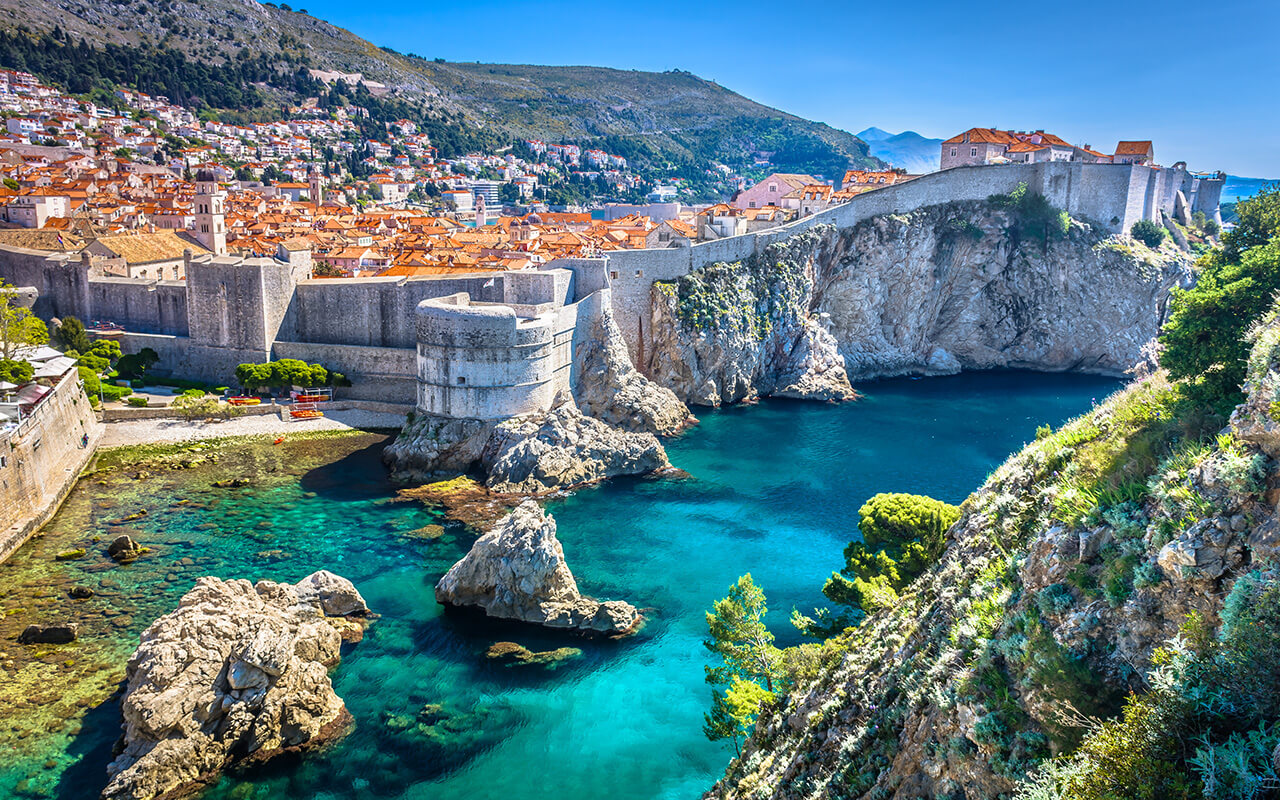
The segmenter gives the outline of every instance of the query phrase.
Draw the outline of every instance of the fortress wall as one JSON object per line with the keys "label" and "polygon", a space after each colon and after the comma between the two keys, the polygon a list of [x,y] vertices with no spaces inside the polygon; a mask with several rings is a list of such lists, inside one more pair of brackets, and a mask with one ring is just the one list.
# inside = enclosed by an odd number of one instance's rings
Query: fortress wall
{"label": "fortress wall", "polygon": [[319,363],[329,369],[341,372],[351,380],[353,385],[339,389],[340,395],[345,398],[380,401],[401,404],[414,404],[417,394],[416,372],[416,350],[406,348],[386,348],[276,341],[273,355],[275,359],[293,358],[312,363]]}
{"label": "fortress wall", "polygon": [[126,353],[137,353],[144,347],[153,349],[160,358],[153,370],[178,375],[187,375],[183,368],[188,364],[188,354],[191,344],[190,338],[183,336],[141,333],[130,331],[117,335],[112,335],[99,338],[113,338],[119,341],[122,351]]}
{"label": "fortress wall", "polygon": [[179,336],[188,336],[188,312],[186,283],[182,281],[155,281],[125,278],[89,278],[88,283],[89,311],[83,321],[100,320],[116,323],[131,331]]}
{"label": "fortress wall", "polygon": [[564,269],[573,273],[572,293],[564,303],[575,302],[610,287],[609,262],[607,258],[582,258],[580,259],[559,259],[542,266],[541,269]]}
{"label": "fortress wall", "polygon": [[30,286],[38,289],[39,296],[33,310],[36,315],[46,320],[55,317],[73,316],[84,318],[88,315],[87,271],[78,260],[66,255],[0,245],[0,280],[15,286]]}
{"label": "fortress wall", "polygon": [[504,300],[502,274],[438,279],[373,278],[369,279],[319,279],[300,282],[296,287],[292,317],[292,332],[296,341],[378,347],[415,348],[414,309],[424,300],[465,292],[476,302],[500,302]]}
{"label": "fortress wall", "polygon": [[193,342],[209,347],[242,349],[265,352],[268,346],[264,302],[263,276],[259,267],[250,263],[233,263],[231,259],[201,259],[187,264],[187,282],[189,314],[189,332]]}
{"label": "fortress wall", "polygon": [[562,313],[567,317],[560,323],[561,330],[567,329],[570,335],[566,354],[569,360],[568,368],[564,374],[566,382],[565,388],[570,394],[575,391],[583,377],[578,371],[580,359],[576,355],[583,352],[582,348],[600,343],[593,341],[597,334],[595,323],[612,305],[612,291],[608,287],[585,296],[572,307],[567,307]]}
{"label": "fortress wall", "polygon": [[[52,517],[71,490],[95,451],[102,429],[98,423],[76,372],[71,371],[61,379],[52,392],[17,429],[0,437],[0,562],[4,561]],[[86,433],[90,437],[87,446],[81,446]]]}
{"label": "fortress wall", "polygon": [[680,248],[619,251],[608,253],[615,315],[637,366],[644,364],[651,315],[650,294],[653,281],[672,281],[698,268],[718,262],[741,261],[771,244],[823,223],[846,229],[873,217],[913,211],[920,208],[954,202],[983,201],[993,195],[1011,192],[1021,183],[1046,196],[1055,206],[1103,226],[1112,233],[1126,232],[1138,218],[1158,218],[1161,207],[1171,210],[1175,188],[1166,189],[1166,175],[1171,185],[1176,176],[1168,171],[1129,165],[1089,164],[1074,162],[1045,162],[1041,163],[959,167],[932,173],[905,182],[872,190],[854,197],[851,201],[777,228]]}

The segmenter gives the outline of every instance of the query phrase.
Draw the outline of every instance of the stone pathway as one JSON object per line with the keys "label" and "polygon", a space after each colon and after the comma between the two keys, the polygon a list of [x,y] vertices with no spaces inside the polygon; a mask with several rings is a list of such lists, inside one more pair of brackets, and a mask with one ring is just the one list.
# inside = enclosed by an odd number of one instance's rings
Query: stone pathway
{"label": "stone pathway", "polygon": [[323,418],[304,420],[282,420],[276,415],[245,417],[216,422],[161,419],[105,423],[101,447],[105,448],[145,444],[189,441],[258,434],[275,435],[321,430],[366,429],[398,429],[405,423],[403,415],[359,410],[327,411]]}

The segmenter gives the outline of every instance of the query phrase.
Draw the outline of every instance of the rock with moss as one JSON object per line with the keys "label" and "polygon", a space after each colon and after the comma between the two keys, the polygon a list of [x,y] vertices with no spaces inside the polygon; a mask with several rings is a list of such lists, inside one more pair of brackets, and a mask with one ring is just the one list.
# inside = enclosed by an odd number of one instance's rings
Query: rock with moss
{"label": "rock with moss", "polygon": [[469,552],[442,577],[435,587],[436,600],[443,605],[479,608],[491,617],[523,621],[552,628],[571,629],[582,633],[621,636],[637,631],[643,619],[637,609],[623,601],[598,601],[581,595],[576,582],[565,561],[562,546],[557,538],[555,521],[533,501],[525,501],[497,526],[477,540]]}
{"label": "rock with moss", "polygon": [[510,642],[496,642],[485,651],[485,659],[509,666],[536,665],[554,668],[563,662],[582,657],[582,650],[578,648],[562,647],[547,651],[532,651],[518,643]]}
{"label": "rock with moss", "polygon": [[480,462],[482,452],[494,428],[493,422],[476,419],[454,418],[418,412],[410,417],[395,440],[384,449],[382,457],[393,479],[400,482],[422,483],[455,476],[470,471]]}
{"label": "rock with moss", "polygon": [[488,490],[500,494],[539,494],[589,484],[620,475],[643,475],[671,467],[664,449],[654,434],[619,429],[582,413],[570,399],[547,411],[519,415],[500,422],[450,419],[421,414],[405,426],[396,441],[385,449],[383,458],[395,480],[424,482],[467,473],[479,473]]}
{"label": "rock with moss", "polygon": [[1064,228],[1029,219],[1019,205],[990,201],[943,204],[903,214],[876,217],[844,230],[821,225],[768,246],[745,261],[701,267],[676,281],[653,284],[651,334],[644,371],[689,404],[716,405],[770,395],[807,396],[813,383],[846,389],[848,381],[907,374],[951,374],[964,369],[1015,367],[1122,375],[1142,359],[1142,349],[1158,333],[1171,287],[1190,281],[1191,256],[1175,249],[1134,249],[1083,221],[1067,220]]}
{"label": "rock with moss", "polygon": [[321,570],[295,585],[202,577],[182,598],[174,611],[156,620],[141,634],[141,644],[128,663],[123,701],[123,733],[117,756],[108,767],[109,783],[102,793],[103,800],[147,800],[185,796],[214,781],[230,764],[263,762],[281,754],[315,748],[344,735],[352,719],[331,685],[327,670],[339,661],[341,640],[360,627],[368,608],[350,581]]}
{"label": "rock with moss", "polygon": [[121,535],[110,543],[107,549],[108,556],[118,563],[125,564],[131,563],[147,552],[147,548],[142,547],[128,535]]}

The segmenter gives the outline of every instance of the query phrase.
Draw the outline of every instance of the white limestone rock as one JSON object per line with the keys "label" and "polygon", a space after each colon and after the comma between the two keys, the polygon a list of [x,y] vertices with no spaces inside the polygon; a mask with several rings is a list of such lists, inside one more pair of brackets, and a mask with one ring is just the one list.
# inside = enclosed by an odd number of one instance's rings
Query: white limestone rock
{"label": "white limestone rock", "polygon": [[423,483],[468,472],[479,464],[484,448],[492,433],[495,423],[476,419],[458,419],[417,412],[408,420],[395,440],[384,449],[382,457],[394,481]]}
{"label": "white limestone rock", "polygon": [[101,796],[106,800],[147,800],[185,795],[212,781],[234,760],[262,761],[286,751],[315,747],[342,736],[351,719],[328,677],[328,667],[340,660],[341,629],[351,625],[350,619],[327,616],[336,612],[356,616],[368,614],[367,606],[349,581],[323,570],[294,585],[203,577],[183,597],[174,611],[159,618],[141,634],[141,644],[128,663],[123,710],[123,750],[108,767],[109,782]]}
{"label": "white limestone rock", "polygon": [[619,475],[643,475],[670,467],[665,451],[653,434],[622,431],[582,414],[570,401],[547,412],[518,416],[498,424],[485,448],[482,461],[487,487],[496,492],[514,494],[537,494],[596,482]]}
{"label": "white limestone rock", "polygon": [[836,340],[823,326],[824,319],[817,317],[811,317],[803,322],[803,333],[796,341],[786,360],[792,371],[782,373],[778,381],[779,387],[772,392],[773,396],[797,399],[839,401],[855,399],[856,393],[851,386]]}
{"label": "white limestone rock", "polygon": [[574,400],[583,414],[627,431],[649,432],[661,436],[674,436],[696,422],[689,410],[670,389],[658,385],[637,371],[631,362],[626,343],[610,308],[606,306],[601,314],[596,317],[583,340],[575,349],[578,379],[574,394]]}
{"label": "white limestone rock", "polygon": [[1076,220],[1063,238],[1029,240],[1020,236],[1015,212],[988,202],[965,202],[926,207],[910,213],[878,216],[843,231],[824,224],[771,245],[746,261],[703,267],[674,282],[655,282],[645,373],[689,404],[711,406],[771,395],[791,395],[792,375],[805,375],[809,353],[831,353],[831,358],[812,357],[814,367],[838,361],[846,382],[907,374],[951,374],[961,370],[1011,367],[1121,375],[1145,358],[1143,348],[1157,335],[1165,311],[1170,287],[1190,280],[1191,257],[1177,250],[1135,250],[1127,237],[1108,237]]}
{"label": "white limestone rock", "polygon": [[562,547],[556,536],[556,522],[532,500],[526,500],[492,530],[479,538],[465,557],[455,564],[438,582],[435,591],[436,601],[444,605],[478,607],[491,617],[524,621],[553,628],[571,629],[587,633],[621,636],[635,631],[643,619],[631,604],[620,601],[598,601],[582,596],[565,560]]}

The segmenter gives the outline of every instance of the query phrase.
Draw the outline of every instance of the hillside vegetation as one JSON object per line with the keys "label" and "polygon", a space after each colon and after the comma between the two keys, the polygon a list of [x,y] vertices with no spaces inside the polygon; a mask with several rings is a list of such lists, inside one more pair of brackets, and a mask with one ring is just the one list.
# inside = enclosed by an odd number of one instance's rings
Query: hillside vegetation
{"label": "hillside vegetation", "polygon": [[[77,46],[82,39],[92,46],[120,45],[156,54],[153,68],[135,72],[132,80],[110,79],[142,87],[171,72],[179,55],[243,91],[242,101],[219,106],[234,90],[170,98],[188,105],[250,111],[296,103],[313,91],[293,74],[308,68],[361,73],[365,79],[387,85],[385,100],[400,102],[409,118],[434,118],[478,133],[486,142],[530,138],[577,143],[625,155],[642,171],[662,168],[688,178],[706,170],[713,162],[748,169],[758,153],[770,154],[775,169],[816,173],[838,179],[848,166],[878,166],[862,141],[848,133],[759,104],[714,83],[680,71],[657,73],[590,67],[561,67],[449,63],[381,48],[345,30],[296,10],[248,0],[0,0],[0,30],[54,33]],[[11,59],[0,66],[28,69],[54,81],[65,69],[42,72]],[[281,75],[267,79],[256,66],[269,64]],[[240,67],[246,61],[256,65],[251,78]]]}
{"label": "hillside vegetation", "polygon": [[[779,691],[762,696],[755,732],[709,798],[1017,798],[1021,800],[1234,799],[1276,797],[1280,732],[1280,530],[1280,303],[1280,191],[1241,204],[1241,226],[1200,263],[1200,285],[1176,293],[1162,338],[1164,363],[1059,430],[1043,429],[963,503],[935,563],[883,605],[872,592],[851,592],[848,601],[861,604],[866,618],[826,639],[782,652]],[[905,525],[921,556],[932,558],[934,525]],[[858,578],[876,567],[860,548],[852,548]],[[925,508],[920,498],[905,498],[894,507]]]}

